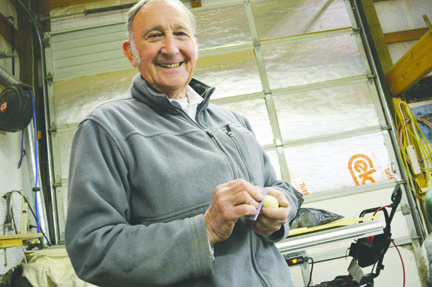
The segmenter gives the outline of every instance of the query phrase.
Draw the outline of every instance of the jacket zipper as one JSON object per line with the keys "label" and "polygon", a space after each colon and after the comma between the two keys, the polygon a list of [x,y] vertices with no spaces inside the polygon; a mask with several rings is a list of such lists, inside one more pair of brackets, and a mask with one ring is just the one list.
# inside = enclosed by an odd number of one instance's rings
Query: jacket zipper
{"label": "jacket zipper", "polygon": [[[222,145],[213,133],[209,129],[198,122],[198,109],[197,107],[196,120],[195,122],[182,108],[178,108],[186,117],[190,121],[197,126],[207,134],[222,152],[227,160],[229,162],[234,179],[238,178],[238,174],[235,172],[234,163],[232,159],[223,147]],[[265,279],[259,269],[254,255],[255,243],[254,237],[252,233],[249,233],[251,241],[251,257],[253,265],[258,275],[260,280],[265,287],[271,287]],[[226,129],[226,133],[233,141],[239,154],[242,161],[246,168],[250,182],[253,183],[253,180],[249,171],[247,167],[244,155],[241,150],[239,144],[237,140],[232,133],[231,129],[228,123],[225,127]]]}
{"label": "jacket zipper", "polygon": [[254,257],[255,251],[255,240],[256,240],[253,235],[253,231],[252,231],[248,234],[250,234],[251,246],[251,257],[254,269],[255,269],[261,282],[263,286],[270,287],[271,287],[267,281],[264,277],[259,268],[257,264],[255,256]]}
{"label": "jacket zipper", "polygon": [[[238,177],[238,173],[236,173],[234,166],[235,166],[233,161],[214,134],[207,128],[202,125],[198,122],[198,117],[196,116],[196,121],[193,120],[183,109],[176,107],[174,107],[180,110],[183,115],[192,123],[198,127],[206,133],[212,140],[215,145],[221,150],[228,162],[231,168],[232,176],[233,174],[233,179],[237,179]],[[199,115],[198,114],[198,108],[197,111],[196,115]]]}
{"label": "jacket zipper", "polygon": [[[248,168],[245,156],[240,147],[240,145],[237,139],[233,134],[229,124],[226,124],[225,127],[226,134],[231,138],[240,156],[240,158],[242,162],[246,169],[249,180],[252,184],[254,184],[254,180]],[[262,273],[261,273],[257,264],[255,256],[254,257],[255,251],[256,240],[254,237],[252,233],[250,233],[251,247],[251,259],[254,267],[263,286],[270,286],[269,284],[264,277]]]}
{"label": "jacket zipper", "polygon": [[254,184],[254,179],[250,172],[250,171],[247,164],[246,158],[242,150],[238,141],[235,136],[234,136],[230,127],[229,124],[226,124],[225,127],[226,134],[231,138],[236,148],[236,149],[240,156],[240,159],[247,172],[248,180],[250,183]]}
{"label": "jacket zipper", "polygon": [[238,178],[238,174],[235,172],[234,163],[232,159],[228,154],[224,148],[214,134],[207,128],[202,128],[213,141],[224,154],[230,164],[234,179]]}

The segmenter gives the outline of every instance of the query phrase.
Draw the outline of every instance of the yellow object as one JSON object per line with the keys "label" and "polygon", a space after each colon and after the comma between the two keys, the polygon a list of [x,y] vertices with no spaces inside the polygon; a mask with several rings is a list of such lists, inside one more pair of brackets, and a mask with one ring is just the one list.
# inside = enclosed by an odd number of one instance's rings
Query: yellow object
{"label": "yellow object", "polygon": [[[424,194],[421,189],[428,187],[427,185],[431,182],[432,162],[432,145],[424,135],[419,126],[418,121],[408,104],[405,102],[400,100],[395,102],[395,122],[398,131],[397,134],[399,148],[399,152],[402,163],[406,173],[409,179],[408,184],[413,193],[422,201],[424,197]],[[418,168],[420,168],[420,173],[418,173]]]}
{"label": "yellow object", "polygon": [[414,45],[414,46],[401,57],[386,74],[386,79],[390,86],[393,95],[395,96],[405,92],[425,76],[432,70],[432,53],[429,52],[432,50],[432,30],[428,30]]}
{"label": "yellow object", "polygon": [[279,207],[279,203],[277,199],[274,197],[270,195],[266,195],[264,198],[263,203],[263,207],[266,208],[277,208]]}
{"label": "yellow object", "polygon": [[34,239],[43,237],[41,233],[32,233],[28,234],[0,235],[0,249],[2,248],[17,247],[23,246],[23,241]]}
{"label": "yellow object", "polygon": [[322,230],[328,229],[336,227],[348,225],[356,223],[375,219],[379,217],[380,216],[377,215],[373,216],[365,217],[350,219],[341,219],[330,223],[312,227],[306,228],[308,227],[295,228],[290,231],[288,236],[292,236]]}

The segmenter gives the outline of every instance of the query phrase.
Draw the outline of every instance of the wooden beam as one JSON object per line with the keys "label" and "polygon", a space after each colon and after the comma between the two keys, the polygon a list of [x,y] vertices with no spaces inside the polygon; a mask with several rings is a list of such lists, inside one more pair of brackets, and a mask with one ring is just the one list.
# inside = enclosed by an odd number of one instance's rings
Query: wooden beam
{"label": "wooden beam", "polygon": [[42,28],[44,33],[49,32],[51,32],[51,22],[49,18],[50,16],[50,9],[49,0],[40,0],[36,3],[38,3],[38,14],[48,20],[41,24],[43,24]]}
{"label": "wooden beam", "polygon": [[92,2],[102,2],[102,0],[49,0],[49,5],[50,9],[61,8],[74,5],[85,4]]}
{"label": "wooden beam", "polygon": [[387,33],[384,34],[385,40],[387,44],[402,42],[416,40],[420,39],[428,30],[428,28],[419,28],[417,29],[405,30]]}
{"label": "wooden beam", "polygon": [[366,25],[368,29],[372,39],[371,39],[375,47],[376,53],[382,68],[383,73],[386,73],[393,65],[393,64],[387,45],[375,8],[374,4],[373,4],[372,0],[361,0],[363,12],[366,18]]}
{"label": "wooden beam", "polygon": [[388,72],[386,75],[387,82],[389,83],[393,96],[395,96],[405,92],[409,89],[430,72],[432,71],[432,30],[428,30],[417,42],[413,47],[406,52]]}
{"label": "wooden beam", "polygon": [[[0,14],[0,35],[2,35],[6,40],[8,42],[11,44],[12,44],[12,28],[13,26],[9,20],[1,13]],[[15,49],[16,49],[19,38],[19,33],[14,27],[14,33]],[[17,20],[16,18],[15,21]]]}
{"label": "wooden beam", "polygon": [[0,249],[2,249],[12,247],[16,247],[23,246],[23,241],[33,240],[34,239],[41,238],[43,234],[39,233],[29,233],[31,234],[26,234],[6,235],[0,235]]}
{"label": "wooden beam", "polygon": [[[24,83],[28,85],[32,86],[32,83],[38,82],[37,78],[34,70],[38,70],[38,65],[34,64],[36,61],[34,58],[35,53],[39,55],[39,50],[38,46],[34,41],[34,27],[31,22],[28,15],[20,4],[17,3],[16,8],[17,15],[18,21],[18,26],[20,30],[20,37],[17,45],[19,52],[19,80]],[[29,0],[27,0],[23,3],[28,7]]]}

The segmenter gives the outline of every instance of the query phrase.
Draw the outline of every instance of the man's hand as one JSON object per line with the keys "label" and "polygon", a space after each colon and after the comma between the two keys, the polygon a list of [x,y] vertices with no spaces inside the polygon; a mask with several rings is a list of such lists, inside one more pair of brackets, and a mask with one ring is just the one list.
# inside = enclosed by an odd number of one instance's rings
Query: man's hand
{"label": "man's hand", "polygon": [[257,209],[259,205],[259,201],[263,200],[263,193],[259,188],[249,183],[242,179],[239,179],[223,184],[217,186],[214,190],[213,196],[209,207],[205,213],[204,216],[206,224],[208,237],[211,245],[218,242],[226,240],[231,234],[235,224],[239,218],[250,215],[255,215]]}
{"label": "man's hand", "polygon": [[279,208],[262,208],[261,212],[259,216],[256,221],[251,222],[252,229],[257,233],[263,235],[270,235],[277,231],[287,222],[290,209],[289,204],[283,192],[273,188],[267,188],[268,190],[267,194],[275,197],[279,202]]}

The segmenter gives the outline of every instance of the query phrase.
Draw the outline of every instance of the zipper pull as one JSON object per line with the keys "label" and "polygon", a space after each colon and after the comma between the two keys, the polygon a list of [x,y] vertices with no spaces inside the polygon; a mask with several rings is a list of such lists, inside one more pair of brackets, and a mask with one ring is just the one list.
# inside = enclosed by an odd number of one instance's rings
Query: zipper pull
{"label": "zipper pull", "polygon": [[231,137],[232,137],[232,132],[230,127],[229,124],[227,124],[225,125],[226,133],[227,135]]}
{"label": "zipper pull", "polygon": [[214,138],[214,135],[209,129],[205,128],[204,130],[210,137]]}

